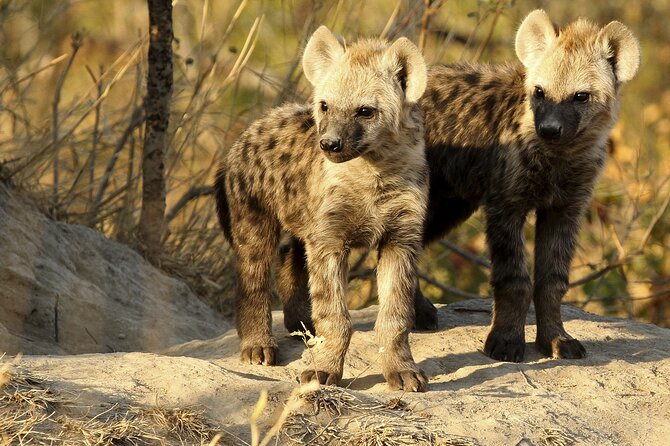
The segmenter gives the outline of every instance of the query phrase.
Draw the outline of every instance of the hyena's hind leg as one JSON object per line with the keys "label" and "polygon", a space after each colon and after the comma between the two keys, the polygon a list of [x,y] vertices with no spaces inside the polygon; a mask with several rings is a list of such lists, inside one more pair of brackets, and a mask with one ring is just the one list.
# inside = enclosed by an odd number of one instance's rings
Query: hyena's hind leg
{"label": "hyena's hind leg", "polygon": [[[289,332],[298,331],[303,331],[302,323],[314,334],[314,328],[311,316],[311,303],[308,284],[308,274],[304,243],[298,239],[292,238],[290,242],[280,248],[279,259],[279,269],[277,275],[277,290],[284,309],[284,324]],[[437,329],[438,323],[437,309],[429,299],[425,298],[417,285],[415,295],[415,318],[413,322],[413,328],[418,331],[433,330]]]}
{"label": "hyena's hind leg", "polygon": [[279,266],[277,271],[276,286],[283,308],[285,326],[290,333],[307,329],[310,333],[315,334],[311,313],[311,303],[309,295],[308,275],[304,243],[296,238],[291,238],[289,243],[281,246],[279,252]]}
{"label": "hyena's hind leg", "polygon": [[[424,229],[423,245],[425,246],[440,239],[469,218],[477,209],[479,205],[476,201],[463,199],[455,197],[444,197],[442,193],[450,188],[439,174],[431,172],[430,187],[430,197]],[[420,331],[426,330],[430,331],[438,329],[438,316],[436,306],[422,294],[417,280],[414,303],[415,309],[414,329]],[[432,160],[430,156],[432,152],[428,152],[429,164]]]}
{"label": "hyena's hind leg", "polygon": [[244,363],[270,365],[275,365],[277,358],[277,344],[272,335],[272,325],[271,306],[272,302],[271,281],[271,268],[279,236],[279,226],[277,220],[258,209],[247,207],[231,213],[232,220],[231,231],[233,248],[237,258],[238,289],[236,299],[236,324],[241,343],[241,359]]}
{"label": "hyena's hind leg", "polygon": [[414,295],[415,317],[413,323],[413,328],[417,331],[432,331],[438,329],[438,320],[437,309],[432,302],[423,295],[417,282],[417,284]]}

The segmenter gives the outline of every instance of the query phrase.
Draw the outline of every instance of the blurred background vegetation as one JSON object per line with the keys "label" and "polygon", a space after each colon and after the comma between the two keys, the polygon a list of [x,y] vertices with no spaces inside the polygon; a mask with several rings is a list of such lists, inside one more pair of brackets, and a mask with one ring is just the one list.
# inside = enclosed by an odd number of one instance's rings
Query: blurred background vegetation
{"label": "blurred background vegetation", "polygon": [[[230,315],[233,284],[231,258],[216,221],[210,186],[217,163],[241,129],[269,108],[283,102],[309,100],[309,88],[301,72],[300,55],[307,37],[322,23],[351,41],[360,36],[408,37],[423,45],[428,63],[463,61],[501,62],[514,60],[513,35],[522,18],[535,8],[544,8],[558,25],[585,16],[602,25],[616,19],[629,26],[642,42],[643,62],[637,77],[624,89],[620,122],[612,133],[611,156],[580,235],[580,246],[573,264],[571,289],[565,300],[594,312],[619,315],[670,326],[670,145],[670,27],[670,0],[588,2],[524,0],[342,0],[338,1],[312,0],[173,0],[175,82],[166,165],[168,224],[161,267],[187,280],[197,293],[216,310]],[[54,218],[90,226],[121,242],[134,244],[141,197],[142,101],[145,91],[148,14],[145,0],[0,0],[0,174],[30,192]],[[431,246],[422,258],[421,273],[423,291],[436,302],[451,302],[465,297],[489,295],[488,262],[480,212],[441,243]],[[361,254],[355,262],[349,295],[351,308],[374,303],[374,255]],[[532,260],[532,225],[528,225],[529,256]]]}

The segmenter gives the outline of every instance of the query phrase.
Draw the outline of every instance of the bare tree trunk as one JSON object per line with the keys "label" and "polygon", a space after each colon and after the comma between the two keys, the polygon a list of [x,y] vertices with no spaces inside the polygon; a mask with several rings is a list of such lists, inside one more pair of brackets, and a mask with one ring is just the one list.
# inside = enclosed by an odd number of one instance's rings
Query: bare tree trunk
{"label": "bare tree trunk", "polygon": [[172,51],[173,30],[172,25],[172,0],[148,0],[150,27],[150,41],[148,59],[147,95],[144,102],[146,127],[143,150],[142,173],[143,184],[141,213],[138,231],[140,246],[146,258],[154,264],[159,264],[162,240],[165,224],[165,195],[164,158],[168,141],[168,129],[173,80]]}

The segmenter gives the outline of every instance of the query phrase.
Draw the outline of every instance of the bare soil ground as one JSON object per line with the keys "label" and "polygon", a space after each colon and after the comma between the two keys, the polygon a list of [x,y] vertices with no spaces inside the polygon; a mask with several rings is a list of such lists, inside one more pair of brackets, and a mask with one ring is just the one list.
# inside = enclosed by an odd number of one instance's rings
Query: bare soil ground
{"label": "bare soil ground", "polygon": [[[439,307],[440,327],[436,332],[411,334],[414,357],[430,378],[430,391],[419,395],[388,391],[380,373],[379,356],[373,329],[376,307],[352,312],[355,330],[346,363],[344,385],[297,394],[296,376],[309,365],[310,353],[301,340],[287,336],[280,311],[274,314],[275,331],[280,341],[280,363],[277,367],[250,366],[239,363],[237,334],[230,324],[217,318],[184,285],[152,268],[131,250],[86,228],[53,222],[0,186],[0,351],[8,352],[0,362],[0,443],[15,444],[258,444],[278,421],[282,430],[268,444],[437,445],[666,445],[670,434],[670,330],[632,321],[593,315],[571,307],[563,307],[567,330],[584,343],[589,355],[583,360],[544,359],[529,342],[523,364],[493,362],[480,352],[492,311],[489,300],[472,300]],[[527,340],[535,339],[534,314],[528,316]],[[264,389],[268,393],[263,407],[256,405]],[[254,433],[252,418],[257,419],[258,435]]]}

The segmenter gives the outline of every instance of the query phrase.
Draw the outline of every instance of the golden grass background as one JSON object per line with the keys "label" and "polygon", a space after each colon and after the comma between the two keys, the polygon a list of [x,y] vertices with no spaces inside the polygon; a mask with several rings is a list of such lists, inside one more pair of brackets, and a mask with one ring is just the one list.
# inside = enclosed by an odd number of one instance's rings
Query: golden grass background
{"label": "golden grass background", "polygon": [[[492,63],[515,59],[513,45],[515,31],[522,18],[533,9],[543,7],[558,24],[584,16],[603,25],[615,19],[629,26],[642,42],[643,58],[639,74],[624,90],[620,122],[612,134],[612,154],[583,227],[571,277],[575,285],[565,299],[590,311],[636,318],[670,327],[670,156],[670,56],[670,0],[588,2],[512,0],[441,0],[338,1],[174,0],[175,80],[166,168],[168,184],[168,224],[162,267],[185,278],[201,297],[219,311],[230,315],[233,286],[231,259],[217,223],[209,188],[217,162],[241,129],[267,109],[287,100],[307,101],[310,90],[301,72],[300,57],[303,44],[317,25],[325,24],[348,40],[383,34],[390,39],[405,35],[416,42],[425,38],[425,57],[430,64],[474,60]],[[143,131],[139,114],[145,89],[148,15],[146,2],[139,0],[96,1],[92,0],[0,0],[0,175],[30,191],[55,218],[96,228],[113,238],[132,245],[140,207],[140,171]],[[482,216],[478,213],[442,243],[429,247],[422,259],[422,288],[434,301],[449,302],[467,296],[489,294]],[[374,303],[373,254],[356,263],[349,297],[352,308]],[[425,21],[425,2],[437,7]],[[528,225],[529,256],[532,260],[532,227]]]}

